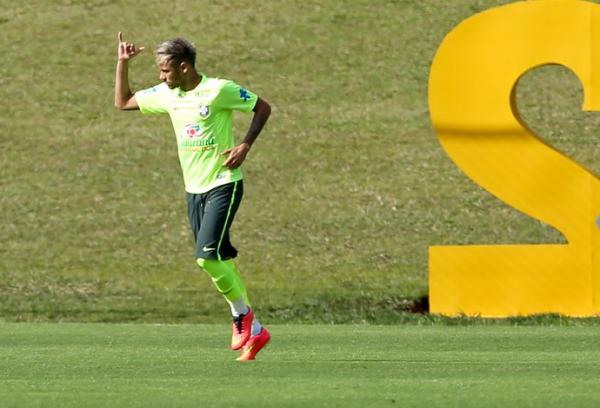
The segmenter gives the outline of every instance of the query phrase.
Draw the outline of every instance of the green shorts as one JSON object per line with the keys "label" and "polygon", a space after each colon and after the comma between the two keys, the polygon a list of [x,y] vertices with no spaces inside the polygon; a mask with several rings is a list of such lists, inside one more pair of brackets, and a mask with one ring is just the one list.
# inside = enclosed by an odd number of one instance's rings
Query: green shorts
{"label": "green shorts", "polygon": [[243,194],[243,183],[242,180],[217,187],[205,193],[199,194],[186,193],[188,209],[188,214],[196,245],[196,258],[223,260],[231,259],[237,257],[237,251],[230,242],[229,230],[241,201]]}

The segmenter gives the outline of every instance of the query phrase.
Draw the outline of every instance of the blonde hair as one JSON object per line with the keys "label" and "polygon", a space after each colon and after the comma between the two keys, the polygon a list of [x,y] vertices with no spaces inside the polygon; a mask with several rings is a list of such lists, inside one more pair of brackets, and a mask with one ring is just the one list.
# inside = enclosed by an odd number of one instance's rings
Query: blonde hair
{"label": "blonde hair", "polygon": [[165,62],[173,61],[177,64],[185,61],[189,63],[193,66],[195,66],[196,50],[192,43],[182,38],[177,38],[165,41],[157,46],[154,52],[155,58],[158,64]]}

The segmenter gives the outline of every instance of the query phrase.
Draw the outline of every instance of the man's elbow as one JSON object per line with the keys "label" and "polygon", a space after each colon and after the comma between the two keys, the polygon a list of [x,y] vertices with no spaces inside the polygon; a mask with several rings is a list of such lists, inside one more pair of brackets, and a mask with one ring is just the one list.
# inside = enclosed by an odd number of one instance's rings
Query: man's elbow
{"label": "man's elbow", "polygon": [[260,99],[260,103],[258,109],[261,115],[267,118],[270,116],[271,112],[271,108],[270,104],[266,101],[262,99]]}
{"label": "man's elbow", "polygon": [[115,108],[119,110],[126,111],[135,110],[139,109],[138,105],[130,102],[130,101],[122,103],[120,102],[115,102]]}
{"label": "man's elbow", "polygon": [[116,95],[115,97],[115,101],[114,105],[116,109],[121,110],[131,110],[138,109],[137,101],[133,95],[131,95],[128,97],[120,97]]}
{"label": "man's elbow", "polygon": [[127,107],[127,100],[122,98],[116,97],[115,98],[114,103],[114,107],[119,110],[125,110]]}

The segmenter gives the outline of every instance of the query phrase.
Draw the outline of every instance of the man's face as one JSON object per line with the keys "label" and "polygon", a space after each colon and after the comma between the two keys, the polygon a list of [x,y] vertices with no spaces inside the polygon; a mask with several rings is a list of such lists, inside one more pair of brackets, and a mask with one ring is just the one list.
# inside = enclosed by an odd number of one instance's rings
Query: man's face
{"label": "man's face", "polygon": [[177,64],[171,60],[167,60],[159,63],[160,75],[160,79],[167,84],[169,88],[173,89],[181,86],[182,82],[182,73],[183,75],[181,64]]}

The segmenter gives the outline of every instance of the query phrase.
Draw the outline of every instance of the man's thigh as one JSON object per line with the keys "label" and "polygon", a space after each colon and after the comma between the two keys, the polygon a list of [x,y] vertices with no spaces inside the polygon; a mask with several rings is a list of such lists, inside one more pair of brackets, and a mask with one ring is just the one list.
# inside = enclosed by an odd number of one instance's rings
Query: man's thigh
{"label": "man's thigh", "polygon": [[197,258],[210,259],[217,259],[217,260],[234,258],[237,256],[237,252],[231,244],[229,237],[229,230],[240,204],[243,194],[243,182],[239,181],[218,187],[208,192],[204,204],[201,222],[196,239],[196,254]]}

